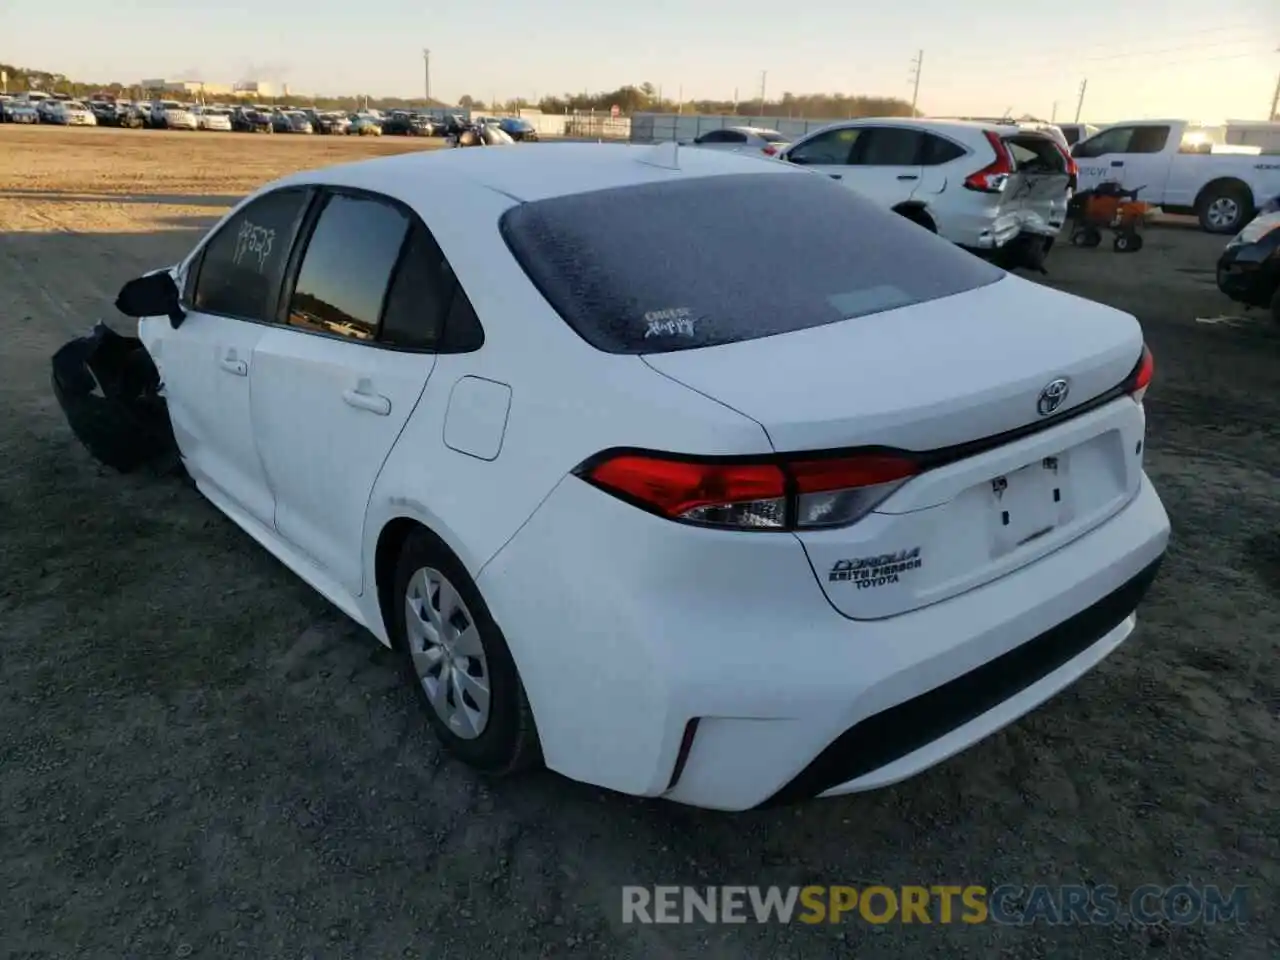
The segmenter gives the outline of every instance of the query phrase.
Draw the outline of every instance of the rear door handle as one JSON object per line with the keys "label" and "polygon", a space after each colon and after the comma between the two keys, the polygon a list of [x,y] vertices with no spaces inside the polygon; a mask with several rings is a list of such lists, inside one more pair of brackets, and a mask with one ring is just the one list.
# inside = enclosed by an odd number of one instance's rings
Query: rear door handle
{"label": "rear door handle", "polygon": [[828,175],[830,178],[838,180],[842,179],[842,175],[833,173]]}
{"label": "rear door handle", "polygon": [[248,376],[248,365],[245,361],[236,359],[233,354],[223,358],[220,362],[222,369],[237,376]]}
{"label": "rear door handle", "polygon": [[344,401],[350,406],[373,413],[380,416],[388,416],[391,411],[391,401],[387,397],[367,391],[366,384],[362,383],[358,388],[344,391],[343,396]]}
{"label": "rear door handle", "polygon": [[913,181],[919,179],[918,175],[898,175],[896,180],[903,181]]}
{"label": "rear door handle", "polygon": [[1113,167],[1124,167],[1124,161],[1120,160],[1113,160],[1110,165]]}

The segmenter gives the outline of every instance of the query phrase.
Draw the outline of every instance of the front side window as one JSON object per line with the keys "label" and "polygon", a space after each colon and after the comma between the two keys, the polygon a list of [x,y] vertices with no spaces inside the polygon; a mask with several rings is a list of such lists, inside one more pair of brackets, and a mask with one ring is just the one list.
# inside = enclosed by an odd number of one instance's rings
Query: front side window
{"label": "front side window", "polygon": [[786,156],[791,162],[802,165],[844,165],[850,163],[850,158],[860,136],[864,132],[864,128],[846,128],[826,131],[797,145]]}
{"label": "front side window", "polygon": [[308,189],[284,188],[258,198],[233,215],[204,246],[192,275],[188,299],[195,310],[263,322],[275,320],[277,303],[287,261],[310,197]]}
{"label": "front side window", "polygon": [[388,286],[404,245],[410,222],[407,214],[390,203],[363,196],[336,194],[329,196],[305,249],[294,289],[289,301],[288,324],[300,328],[362,340],[375,339]]}

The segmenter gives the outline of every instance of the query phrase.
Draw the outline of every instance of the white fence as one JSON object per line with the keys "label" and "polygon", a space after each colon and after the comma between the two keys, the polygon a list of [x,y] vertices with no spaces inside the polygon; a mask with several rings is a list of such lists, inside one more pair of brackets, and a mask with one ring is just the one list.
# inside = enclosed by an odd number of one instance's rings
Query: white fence
{"label": "white fence", "polygon": [[522,110],[518,115],[535,127],[540,136],[615,139],[631,139],[632,125],[629,118],[613,118],[606,113],[592,113],[561,115]]}
{"label": "white fence", "polygon": [[837,119],[799,119],[774,116],[710,115],[637,113],[631,117],[630,139],[634,142],[663,142],[673,140],[691,140],[706,132],[732,126],[756,126],[775,130],[791,139],[796,139],[813,130],[837,121]]}

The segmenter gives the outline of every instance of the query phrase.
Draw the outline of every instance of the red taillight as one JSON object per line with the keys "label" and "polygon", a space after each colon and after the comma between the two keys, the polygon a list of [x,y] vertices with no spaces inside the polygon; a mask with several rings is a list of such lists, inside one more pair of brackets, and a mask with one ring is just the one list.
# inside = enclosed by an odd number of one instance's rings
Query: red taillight
{"label": "red taillight", "polygon": [[988,193],[1001,193],[1009,177],[1014,171],[1013,161],[1006,145],[999,135],[991,131],[983,132],[996,157],[995,161],[967,177],[964,182],[966,189]]}
{"label": "red taillight", "polygon": [[1129,379],[1128,391],[1136,402],[1141,403],[1154,375],[1154,358],[1149,348],[1144,344],[1140,359]]}
{"label": "red taillight", "polygon": [[778,530],[838,526],[854,522],[876,506],[920,468],[908,457],[890,454],[870,454],[828,458],[729,463],[666,458],[661,455],[622,453],[579,468],[578,474],[599,487],[648,510],[676,520],[726,528]]}
{"label": "red taillight", "polygon": [[775,156],[778,152],[778,146],[770,144],[762,148],[763,153],[768,156]]}

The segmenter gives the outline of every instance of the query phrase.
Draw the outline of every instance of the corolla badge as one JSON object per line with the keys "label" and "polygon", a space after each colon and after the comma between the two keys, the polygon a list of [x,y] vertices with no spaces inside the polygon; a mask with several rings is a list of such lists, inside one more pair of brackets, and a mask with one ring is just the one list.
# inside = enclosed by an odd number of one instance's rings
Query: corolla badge
{"label": "corolla badge", "polygon": [[1049,382],[1040,392],[1037,402],[1037,413],[1042,416],[1047,416],[1058,410],[1066,400],[1069,392],[1069,381],[1063,377]]}

